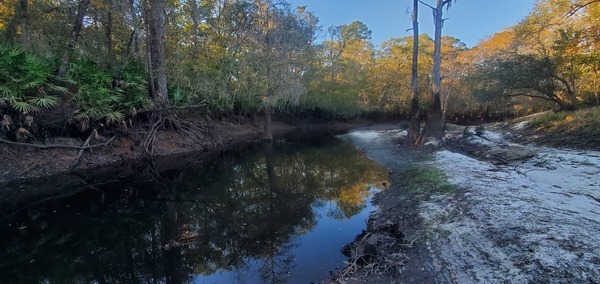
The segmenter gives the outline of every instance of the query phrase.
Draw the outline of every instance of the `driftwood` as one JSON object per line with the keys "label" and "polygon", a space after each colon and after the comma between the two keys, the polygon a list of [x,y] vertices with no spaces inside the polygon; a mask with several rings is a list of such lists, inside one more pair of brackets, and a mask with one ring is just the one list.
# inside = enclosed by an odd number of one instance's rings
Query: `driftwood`
{"label": "driftwood", "polygon": [[110,144],[117,137],[112,137],[105,142],[97,144],[84,146],[86,145],[81,146],[61,144],[38,144],[28,143],[16,142],[3,139],[0,138],[0,142],[7,144],[14,145],[29,147],[41,149],[60,148],[83,150],[106,146]]}

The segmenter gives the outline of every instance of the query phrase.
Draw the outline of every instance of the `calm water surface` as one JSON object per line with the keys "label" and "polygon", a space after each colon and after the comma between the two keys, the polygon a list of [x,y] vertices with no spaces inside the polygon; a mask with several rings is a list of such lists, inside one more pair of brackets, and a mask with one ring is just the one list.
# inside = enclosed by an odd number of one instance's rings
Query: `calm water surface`
{"label": "calm water surface", "polygon": [[[345,258],[338,250],[363,229],[370,210],[369,196],[388,185],[386,169],[368,159],[350,145],[333,137],[312,138],[302,134],[295,134],[270,144],[246,144],[219,154],[204,163],[190,163],[166,170],[158,168],[151,163],[137,169],[135,173],[94,185],[82,186],[75,194],[42,202],[0,220],[0,283],[307,283],[321,281],[342,264]],[[58,188],[62,181],[56,180]]]}

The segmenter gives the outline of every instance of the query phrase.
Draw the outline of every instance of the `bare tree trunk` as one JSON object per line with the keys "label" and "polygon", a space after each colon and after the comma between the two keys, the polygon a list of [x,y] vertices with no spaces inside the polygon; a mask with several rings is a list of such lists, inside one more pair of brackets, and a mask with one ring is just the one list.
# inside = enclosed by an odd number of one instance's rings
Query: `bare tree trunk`
{"label": "bare tree trunk", "polygon": [[433,137],[439,139],[443,137],[442,115],[441,100],[440,98],[441,94],[441,47],[442,41],[443,13],[443,9],[445,5],[450,3],[450,0],[437,0],[437,4],[434,11],[435,36],[434,41],[434,49],[433,60],[434,58],[432,85],[432,103],[428,115],[427,125],[424,137]]}
{"label": "bare tree trunk", "polygon": [[165,17],[164,0],[146,0],[145,11],[146,9],[146,19],[148,23],[147,47],[149,51],[150,61],[151,85],[152,97],[156,105],[160,107],[165,107],[169,105],[167,86],[167,82],[165,58],[164,39],[165,32],[164,27]]}
{"label": "bare tree trunk", "polygon": [[61,64],[59,68],[58,75],[59,78],[65,78],[68,70],[68,68],[72,54],[78,42],[81,31],[83,27],[83,21],[90,3],[90,0],[80,0],[78,5],[78,9],[76,17],[71,33],[70,38],[61,60]]}
{"label": "bare tree trunk", "polygon": [[403,145],[410,146],[416,145],[416,144],[420,135],[420,119],[419,96],[418,73],[419,38],[418,17],[418,10],[419,0],[414,0],[413,5],[412,26],[413,24],[413,46],[412,69],[412,77],[411,81],[412,93],[411,106],[409,116],[410,121],[408,133]]}

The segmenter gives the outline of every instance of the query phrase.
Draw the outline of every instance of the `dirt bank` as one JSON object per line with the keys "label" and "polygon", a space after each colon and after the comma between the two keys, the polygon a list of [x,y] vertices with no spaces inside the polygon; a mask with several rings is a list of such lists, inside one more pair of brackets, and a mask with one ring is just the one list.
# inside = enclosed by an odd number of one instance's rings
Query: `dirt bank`
{"label": "dirt bank", "polygon": [[[356,245],[365,247],[374,242],[378,256],[360,266],[351,259],[350,264],[335,281],[345,283],[594,283],[600,282],[600,185],[600,152],[565,150],[512,143],[496,131],[472,128],[454,127],[446,137],[446,148],[436,152],[415,154],[401,151],[396,145],[401,130],[387,127],[360,129],[342,137],[364,151],[367,155],[390,169],[392,186],[375,198],[380,210],[370,218],[368,231],[370,242],[357,237]],[[441,179],[434,174],[439,172],[443,174]],[[404,265],[389,265],[397,261]]]}
{"label": "dirt bank", "polygon": [[[11,181],[52,175],[71,171],[79,172],[123,162],[161,156],[174,155],[191,152],[205,152],[224,147],[244,141],[260,139],[262,135],[263,125],[263,119],[259,117],[253,119],[247,119],[243,121],[219,120],[211,120],[201,119],[202,127],[205,131],[200,139],[179,134],[175,131],[161,130],[156,133],[152,155],[149,155],[143,146],[146,129],[139,128],[115,128],[100,132],[100,137],[94,137],[89,141],[89,145],[101,144],[114,137],[107,146],[84,150],[78,161],[79,150],[56,147],[42,149],[24,146],[12,145],[0,142],[0,159],[2,163],[0,170],[0,184]],[[360,124],[338,123],[309,124],[298,127],[274,120],[272,127],[275,135],[299,129],[321,129],[342,130],[347,129]],[[80,146],[85,142],[77,139],[58,138],[53,141],[48,141],[42,144],[54,144]]]}
{"label": "dirt bank", "polygon": [[[0,143],[0,220],[17,211],[38,202],[72,194],[85,188],[93,188],[97,185],[145,172],[152,176],[152,171],[163,171],[187,167],[215,159],[221,151],[240,143],[262,139],[263,118],[243,121],[221,120],[203,120],[202,128],[207,130],[200,139],[181,135],[173,131],[163,130],[157,132],[152,157],[148,154],[142,145],[145,137],[143,130],[134,128],[103,131],[100,139],[91,139],[89,145],[95,145],[116,136],[109,145],[84,151],[75,167],[70,172],[71,166],[78,160],[79,149],[50,148],[43,149]],[[289,125],[279,121],[273,121],[274,137],[293,131],[300,130],[330,131],[335,132],[349,129],[359,124],[339,123],[305,124],[299,127]],[[63,138],[52,143],[82,145],[82,141]],[[56,188],[57,181],[61,181],[65,187]]]}

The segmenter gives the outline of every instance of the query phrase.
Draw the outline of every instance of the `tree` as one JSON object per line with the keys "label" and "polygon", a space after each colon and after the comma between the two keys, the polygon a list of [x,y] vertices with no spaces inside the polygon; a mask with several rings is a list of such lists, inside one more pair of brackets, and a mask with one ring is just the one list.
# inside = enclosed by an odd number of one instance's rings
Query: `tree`
{"label": "tree", "polygon": [[68,43],[66,48],[63,53],[58,73],[58,78],[66,78],[67,73],[72,54],[78,42],[83,26],[83,21],[90,3],[90,0],[80,0],[78,3],[77,14],[73,25]]}
{"label": "tree", "polygon": [[370,85],[368,77],[375,62],[375,52],[371,40],[371,32],[364,23],[356,21],[352,23],[329,28],[329,39],[318,46],[318,57],[314,64],[315,72],[314,80],[310,86],[309,96],[306,102],[308,108],[336,117],[350,117],[359,114],[369,103],[371,93],[369,89]]}
{"label": "tree", "polygon": [[437,139],[442,139],[444,131],[442,123],[441,90],[442,92],[441,63],[442,29],[444,20],[443,18],[443,8],[449,9],[451,5],[455,0],[437,0],[437,5],[434,7],[427,5],[433,10],[435,30],[433,59],[434,61],[432,77],[432,89],[431,93],[432,97],[432,102],[428,113],[427,124],[423,137],[433,137]]}
{"label": "tree", "polygon": [[167,86],[167,79],[165,59],[165,11],[164,0],[144,0],[145,16],[148,34],[147,35],[147,46],[149,59],[150,75],[150,84],[151,94],[156,106],[164,107],[169,105],[169,100]]}
{"label": "tree", "polygon": [[409,115],[410,123],[407,137],[403,144],[408,145],[414,145],[417,143],[420,133],[420,118],[419,95],[418,66],[419,45],[418,12],[419,0],[414,0],[413,3],[412,26],[413,32],[413,50],[411,72],[411,87],[412,93],[410,110]]}
{"label": "tree", "polygon": [[336,67],[343,53],[348,49],[350,45],[359,41],[366,41],[371,39],[371,32],[365,24],[359,21],[356,21],[346,25],[333,26],[328,29],[330,39],[325,44],[328,50],[328,59],[331,70],[331,85],[335,84]]}
{"label": "tree", "polygon": [[271,4],[269,0],[255,0],[258,21],[255,39],[257,44],[257,54],[255,61],[263,78],[262,82],[263,104],[265,117],[264,134],[264,140],[272,140],[271,117],[273,112],[276,107],[288,104],[297,104],[301,95],[307,92],[302,78],[309,67],[305,62],[310,51],[314,37],[315,21],[307,14],[302,21],[304,10],[300,9],[294,14],[285,3]]}
{"label": "tree", "polygon": [[531,55],[518,55],[509,59],[496,61],[492,60],[481,65],[475,74],[470,79],[477,82],[473,93],[480,98],[484,99],[495,98],[502,96],[522,96],[536,98],[551,101],[557,104],[559,108],[565,110],[574,109],[576,106],[576,99],[574,93],[573,86],[567,79],[560,77],[557,71],[557,64],[548,57],[544,57]]}

